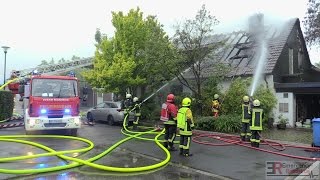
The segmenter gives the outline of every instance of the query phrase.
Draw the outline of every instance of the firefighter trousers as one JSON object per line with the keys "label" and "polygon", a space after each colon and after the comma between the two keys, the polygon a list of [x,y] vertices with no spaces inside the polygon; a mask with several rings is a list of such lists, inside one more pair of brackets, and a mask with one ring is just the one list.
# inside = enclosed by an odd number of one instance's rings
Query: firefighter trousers
{"label": "firefighter trousers", "polygon": [[135,116],[133,122],[133,129],[136,130],[139,122],[140,116]]}
{"label": "firefighter trousers", "polygon": [[165,128],[165,133],[164,138],[165,140],[164,145],[166,148],[170,147],[168,148],[173,148],[174,142],[176,135],[176,125],[174,124],[164,124]]}
{"label": "firefighter trousers", "polygon": [[251,142],[251,146],[255,147],[259,147],[260,141],[260,135],[261,131],[259,130],[253,130],[251,131],[252,135],[250,140]]}
{"label": "firefighter trousers", "polygon": [[181,135],[180,133],[180,146],[179,144],[180,151],[180,155],[189,155],[190,152],[189,152],[191,141],[191,135]]}
{"label": "firefighter trousers", "polygon": [[242,122],[241,134],[240,134],[242,141],[245,141],[247,139],[248,141],[251,137],[250,124],[248,123]]}

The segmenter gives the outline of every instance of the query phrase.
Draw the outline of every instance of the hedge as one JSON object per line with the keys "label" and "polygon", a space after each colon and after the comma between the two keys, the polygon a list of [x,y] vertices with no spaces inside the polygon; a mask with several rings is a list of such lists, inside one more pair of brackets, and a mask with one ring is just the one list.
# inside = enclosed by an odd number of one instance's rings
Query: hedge
{"label": "hedge", "polygon": [[221,115],[217,118],[215,118],[211,116],[203,117],[198,117],[196,121],[196,129],[201,130],[212,131],[228,133],[236,133],[240,132],[241,126],[241,116],[239,115]]}
{"label": "hedge", "polygon": [[3,120],[11,117],[13,113],[14,105],[14,95],[9,91],[0,91],[0,120]]}

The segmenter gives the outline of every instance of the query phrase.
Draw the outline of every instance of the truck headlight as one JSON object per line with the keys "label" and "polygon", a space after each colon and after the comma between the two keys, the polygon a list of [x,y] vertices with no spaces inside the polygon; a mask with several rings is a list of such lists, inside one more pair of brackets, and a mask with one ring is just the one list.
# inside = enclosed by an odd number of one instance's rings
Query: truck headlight
{"label": "truck headlight", "polygon": [[76,118],[74,119],[74,123],[79,124],[80,124],[80,119]]}
{"label": "truck headlight", "polygon": [[30,119],[29,121],[29,125],[32,126],[36,125],[35,124],[35,119]]}

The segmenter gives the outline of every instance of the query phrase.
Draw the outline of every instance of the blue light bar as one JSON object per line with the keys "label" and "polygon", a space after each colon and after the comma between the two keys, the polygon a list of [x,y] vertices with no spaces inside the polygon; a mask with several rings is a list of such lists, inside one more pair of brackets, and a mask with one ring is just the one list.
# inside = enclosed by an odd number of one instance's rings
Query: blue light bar
{"label": "blue light bar", "polygon": [[72,111],[70,109],[66,109],[63,111],[67,114],[68,114]]}
{"label": "blue light bar", "polygon": [[40,113],[41,111],[41,114],[46,114],[47,112],[47,110],[45,109],[41,109]]}

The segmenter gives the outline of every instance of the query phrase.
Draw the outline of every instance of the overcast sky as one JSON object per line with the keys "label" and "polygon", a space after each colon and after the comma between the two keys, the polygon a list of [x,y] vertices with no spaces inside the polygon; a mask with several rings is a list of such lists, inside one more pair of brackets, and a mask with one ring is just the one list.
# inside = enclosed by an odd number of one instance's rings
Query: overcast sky
{"label": "overcast sky", "polygon": [[[156,15],[158,19],[164,26],[165,31],[170,35],[174,33],[173,25],[187,18],[193,18],[203,3],[207,9],[218,18],[221,23],[216,29],[218,32],[236,30],[245,27],[247,17],[253,13],[262,12],[269,21],[275,22],[297,17],[301,21],[305,15],[308,0],[191,0],[94,0],[4,0],[0,2],[0,46],[10,46],[7,56],[7,78],[10,71],[14,69],[22,69],[35,67],[43,60],[50,60],[53,58],[57,60],[62,58],[69,59],[74,55],[81,57],[90,57],[94,55],[94,36],[96,28],[100,28],[102,32],[112,36],[114,30],[111,23],[111,11],[121,11],[128,12],[128,10],[139,6],[142,11],[146,15]],[[4,57],[4,53],[0,49],[0,83],[3,79]],[[313,57],[319,52],[313,49],[310,53],[311,57],[313,63],[319,61]]]}

